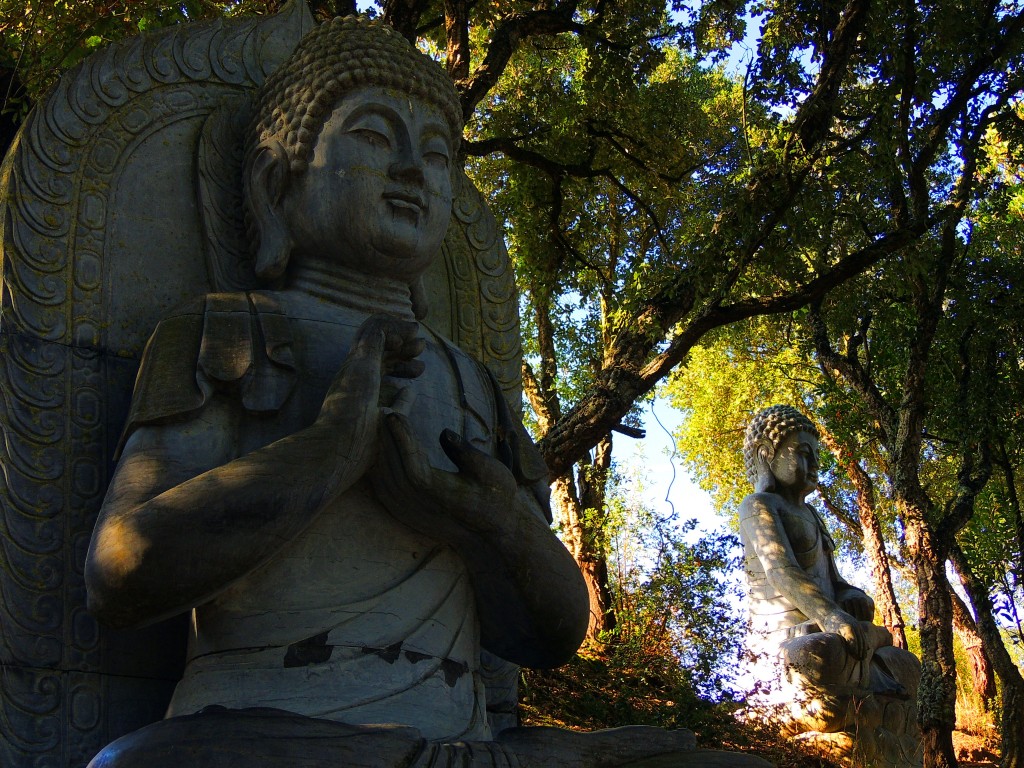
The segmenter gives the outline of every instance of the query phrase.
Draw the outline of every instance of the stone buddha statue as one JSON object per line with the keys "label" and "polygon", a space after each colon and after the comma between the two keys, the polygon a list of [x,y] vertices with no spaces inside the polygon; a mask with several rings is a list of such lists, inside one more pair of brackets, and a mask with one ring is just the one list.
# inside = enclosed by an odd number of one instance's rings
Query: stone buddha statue
{"label": "stone buddha statue", "polygon": [[[487,369],[420,322],[425,312],[422,276],[441,246],[449,220],[462,117],[453,84],[437,65],[384,25],[349,17],[320,26],[305,37],[259,92],[244,168],[244,198],[260,290],[209,294],[169,315],[157,327],[146,348],[117,465],[89,547],[85,570],[90,610],[107,623],[130,628],[190,610],[188,662],[165,719],[116,741],[94,758],[93,768],[178,766],[499,765],[597,766],[697,758],[691,733],[641,728],[582,734],[542,728],[491,730],[480,658],[485,650],[519,665],[552,666],[568,660],[583,638],[587,622],[587,592],[573,559],[550,529],[545,464]],[[726,762],[759,764],[739,756]]]}
{"label": "stone buddha statue", "polygon": [[768,689],[753,698],[754,708],[763,710],[790,734],[839,734],[823,738],[843,755],[864,757],[870,765],[912,765],[920,763],[914,703],[921,664],[914,655],[893,646],[889,631],[872,623],[874,600],[840,576],[834,557],[835,544],[819,515],[804,499],[816,489],[819,464],[818,431],[795,407],[776,405],[759,412],[747,427],[744,445],[745,466],[755,492],[744,498],[740,510],[740,534],[744,549],[752,623],[749,647],[758,658],[756,670]]}

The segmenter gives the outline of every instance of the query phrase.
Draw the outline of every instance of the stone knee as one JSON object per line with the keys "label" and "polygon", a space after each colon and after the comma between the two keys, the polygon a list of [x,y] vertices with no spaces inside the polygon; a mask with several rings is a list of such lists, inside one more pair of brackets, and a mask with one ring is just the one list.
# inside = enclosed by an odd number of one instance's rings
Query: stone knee
{"label": "stone knee", "polygon": [[210,708],[196,714],[170,718],[150,725],[121,738],[109,745],[94,758],[87,768],[279,768],[285,766],[308,768],[336,768],[341,765],[362,765],[368,768],[393,768],[410,765],[426,742],[415,728],[396,726],[353,726],[272,709],[231,710],[222,708]]}
{"label": "stone knee", "polygon": [[880,664],[890,676],[902,684],[911,700],[916,700],[921,674],[921,662],[913,653],[894,646],[877,649],[875,656],[876,662]]}
{"label": "stone knee", "polygon": [[781,645],[780,654],[787,676],[791,679],[795,673],[801,680],[814,685],[823,687],[848,684],[851,677],[851,658],[845,641],[839,634],[819,632],[787,640]]}

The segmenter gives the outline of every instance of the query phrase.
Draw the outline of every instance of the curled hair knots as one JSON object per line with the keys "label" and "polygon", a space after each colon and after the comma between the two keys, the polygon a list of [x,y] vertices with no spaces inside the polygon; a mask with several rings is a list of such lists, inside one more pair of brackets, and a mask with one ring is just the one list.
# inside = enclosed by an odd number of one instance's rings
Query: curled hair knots
{"label": "curled hair knots", "polygon": [[457,143],[462,131],[462,114],[460,101],[451,80],[438,64],[419,51],[388,25],[361,17],[350,16],[335,19],[314,29],[300,43],[289,59],[267,79],[257,98],[248,160],[259,145],[271,139],[281,141],[292,173],[305,171],[320,132],[337,103],[347,92],[363,87],[375,86],[394,89],[429,102],[439,109],[449,126],[453,142]]}
{"label": "curled hair knots", "polygon": [[743,450],[746,473],[750,483],[757,483],[757,446],[765,441],[776,447],[791,434],[804,430],[818,438],[819,433],[814,424],[796,408],[786,405],[773,405],[758,412],[750,422],[746,428]]}

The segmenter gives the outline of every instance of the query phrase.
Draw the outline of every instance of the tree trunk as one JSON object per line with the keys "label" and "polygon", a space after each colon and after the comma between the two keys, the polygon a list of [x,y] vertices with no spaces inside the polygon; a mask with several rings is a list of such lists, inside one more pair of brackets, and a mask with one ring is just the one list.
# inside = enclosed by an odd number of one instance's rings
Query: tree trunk
{"label": "tree trunk", "polygon": [[956,667],[953,649],[952,610],[949,585],[945,573],[946,554],[940,550],[935,534],[927,523],[927,502],[903,499],[901,503],[906,529],[906,541],[914,571],[918,594],[922,671],[918,700],[918,719],[922,732],[923,768],[956,768],[958,764],[952,742],[956,719]]}
{"label": "tree trunk", "polygon": [[860,533],[875,589],[873,597],[882,622],[892,635],[894,645],[903,649],[908,649],[904,620],[895,595],[889,559],[875,505],[875,493],[873,481],[847,449],[838,439],[826,430],[822,429],[822,441],[835,457],[855,487],[860,527]]}
{"label": "tree trunk", "polygon": [[[553,510],[565,543],[579,566],[588,589],[590,604],[590,618],[586,639],[589,644],[602,643],[601,635],[615,628],[616,622],[609,578],[605,530],[606,512],[605,491],[611,462],[612,444],[611,433],[607,433],[597,443],[593,455],[588,454],[569,471],[555,477],[552,488]],[[557,387],[558,363],[554,325],[551,318],[550,294],[542,287],[532,286],[537,345],[540,359],[537,372],[525,361],[523,365],[524,391],[537,417],[539,429],[545,433],[561,416],[561,407]]]}
{"label": "tree trunk", "polygon": [[609,434],[598,444],[593,459],[577,465],[575,483],[570,475],[561,477],[554,482],[553,498],[557,519],[562,529],[565,541],[580,568],[587,586],[590,602],[590,618],[586,638],[587,644],[600,644],[604,642],[601,636],[615,628],[616,621],[610,585],[605,530],[606,513],[605,496],[606,481],[611,459],[612,440]]}
{"label": "tree trunk", "polygon": [[1018,558],[1016,569],[1024,574],[1024,515],[1021,510],[1021,504],[1017,494],[1015,471],[1004,442],[998,443],[998,450],[996,454],[996,460],[1004,476],[1009,508],[1013,519]]}
{"label": "tree trunk", "polygon": [[1024,678],[1007,651],[994,617],[988,590],[974,574],[965,556],[958,546],[954,545],[951,551],[951,556],[957,572],[967,591],[976,615],[978,629],[986,651],[1002,683],[1000,732],[1002,757],[1000,768],[1024,768]]}
{"label": "tree trunk", "polygon": [[[997,694],[995,672],[986,651],[976,623],[967,607],[956,592],[952,590],[951,595],[954,631],[959,637],[965,649],[971,670],[974,693],[981,699],[985,710],[989,712]],[[967,587],[961,575],[961,581],[966,591]]]}

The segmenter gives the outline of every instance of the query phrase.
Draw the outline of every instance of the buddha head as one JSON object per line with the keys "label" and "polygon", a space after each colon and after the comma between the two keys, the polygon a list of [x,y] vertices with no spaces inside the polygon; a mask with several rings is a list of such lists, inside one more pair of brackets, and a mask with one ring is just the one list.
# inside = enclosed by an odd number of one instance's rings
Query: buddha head
{"label": "buddha head", "polygon": [[396,278],[412,285],[415,302],[419,279],[441,246],[450,217],[455,160],[462,124],[461,106],[452,82],[442,69],[387,25],[350,16],[319,26],[304,38],[288,60],[265,83],[257,97],[243,175],[247,217],[255,251],[257,276],[268,282],[283,276],[291,259],[322,259],[373,276]]}
{"label": "buddha head", "polygon": [[764,409],[755,415],[746,429],[743,451],[747,475],[756,492],[770,492],[776,490],[777,484],[795,486],[801,493],[809,493],[817,485],[818,455],[818,430],[810,420],[794,407],[785,405],[775,405]]}

